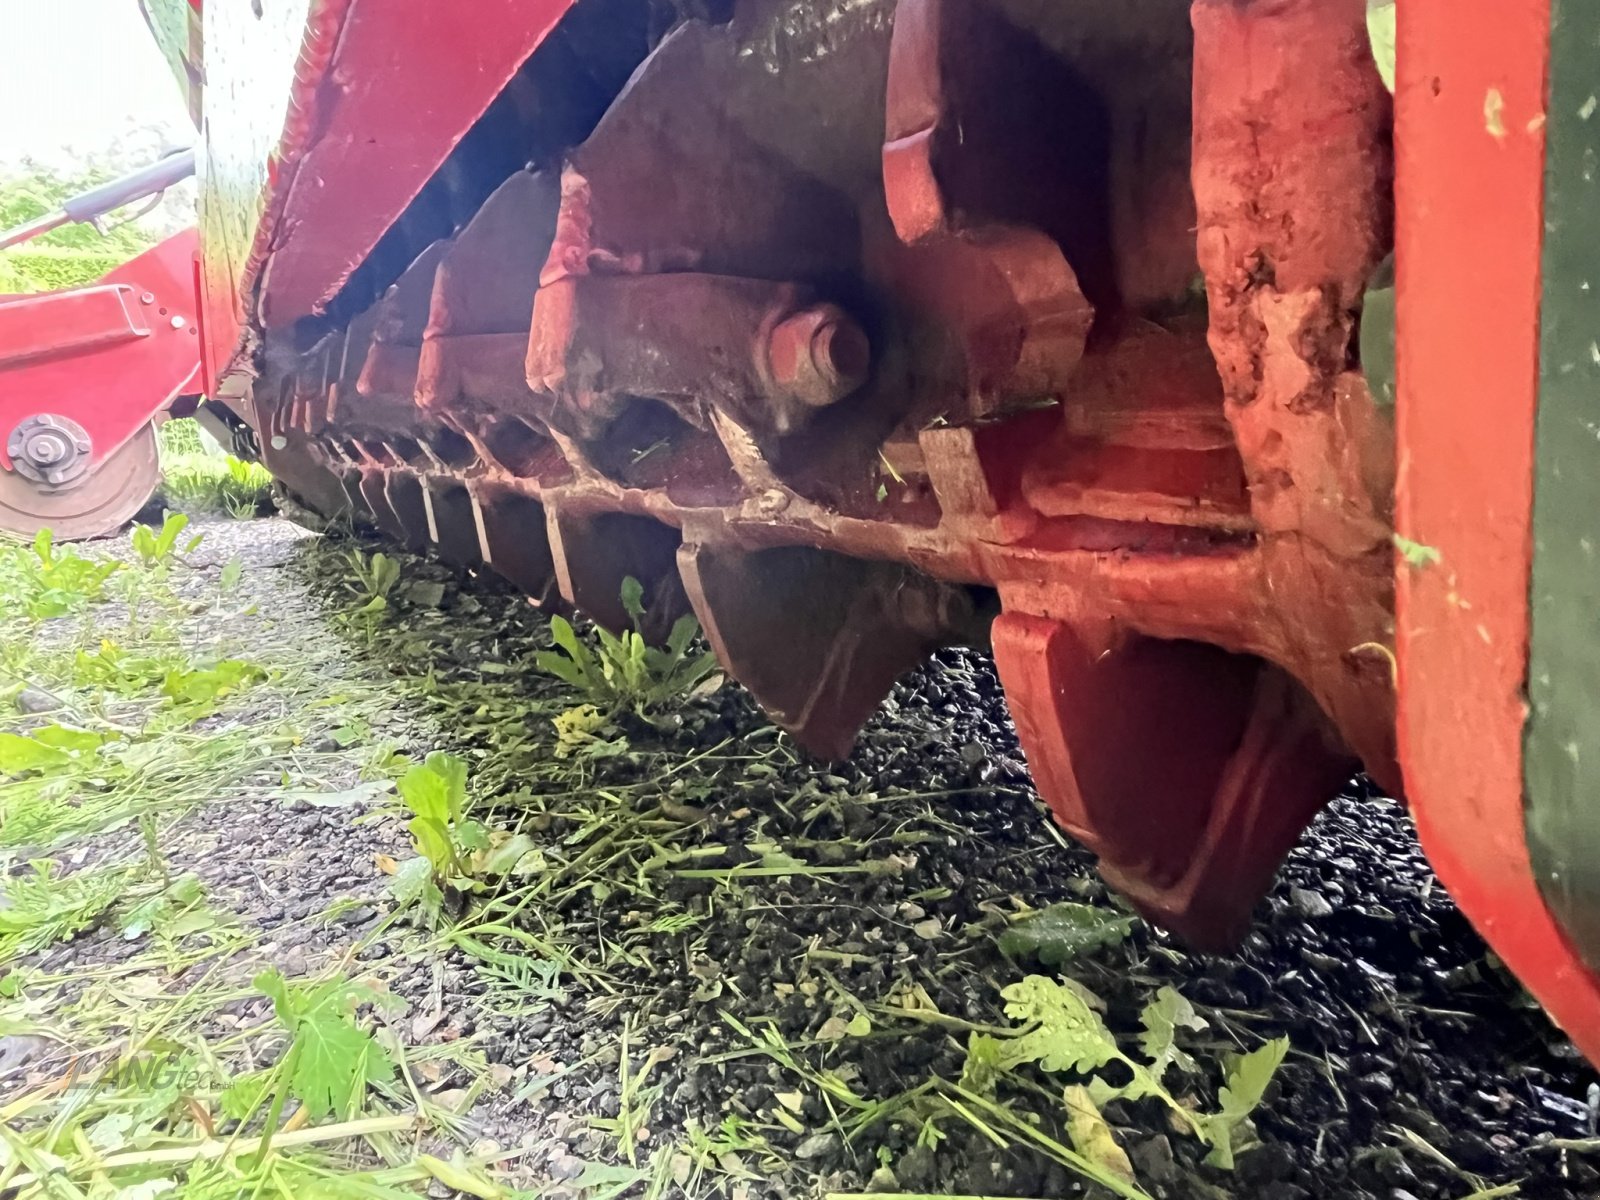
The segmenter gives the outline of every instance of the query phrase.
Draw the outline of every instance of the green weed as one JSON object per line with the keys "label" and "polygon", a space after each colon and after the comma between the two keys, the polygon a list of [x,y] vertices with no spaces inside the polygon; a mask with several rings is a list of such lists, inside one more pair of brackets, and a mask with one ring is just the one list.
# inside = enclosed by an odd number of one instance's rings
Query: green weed
{"label": "green weed", "polygon": [[126,891],[131,872],[131,868],[86,870],[60,877],[55,861],[41,860],[30,864],[31,871],[9,877],[0,891],[0,961],[10,961],[21,955],[34,953],[73,938],[98,923]]}
{"label": "green weed", "polygon": [[355,604],[345,615],[347,619],[369,625],[390,607],[390,597],[400,580],[400,566],[397,560],[380,551],[376,551],[368,555],[357,549],[349,552],[348,561],[353,577],[348,586],[356,598]]}
{"label": "green weed", "polygon": [[270,505],[273,478],[262,464],[242,460],[208,445],[197,423],[190,419],[174,419],[165,423],[160,430],[163,495],[173,507],[202,512],[222,513],[241,519],[256,516]]}
{"label": "green weed", "polygon": [[448,899],[457,910],[464,895],[480,889],[483,879],[503,877],[516,871],[522,859],[534,849],[529,836],[494,830],[468,815],[466,764],[459,757],[441,752],[431,752],[422,765],[410,768],[399,780],[396,787],[405,806],[412,814],[408,827],[418,856],[398,865],[392,880],[392,891],[401,906],[419,905],[431,924],[438,924]]}
{"label": "green weed", "polygon": [[[1010,1030],[990,1029],[941,1015],[921,989],[884,1013],[970,1031],[964,1068],[958,1080],[935,1077],[899,1095],[881,1101],[864,1097],[835,1071],[813,1065],[770,1024],[758,1032],[725,1013],[723,1018],[750,1046],[816,1089],[838,1124],[850,1137],[891,1117],[917,1126],[919,1145],[940,1139],[939,1123],[954,1120],[968,1124],[999,1148],[1026,1147],[1129,1200],[1148,1200],[1098,1110],[1113,1100],[1156,1100],[1166,1107],[1172,1123],[1209,1146],[1208,1163],[1230,1169],[1237,1154],[1256,1144],[1249,1117],[1260,1102],[1287,1050],[1287,1039],[1270,1040],[1248,1054],[1226,1058],[1217,1109],[1201,1111],[1183,1082],[1199,1077],[1199,1065],[1178,1046],[1179,1032],[1206,1026],[1186,999],[1171,988],[1162,988],[1144,1008],[1137,1054],[1125,1051],[1099,1015],[1103,1004],[1075,981],[1029,976],[1001,990],[1007,1015],[1017,1024]],[[1040,1115],[1016,1103],[1013,1097],[1052,1097],[1061,1137],[1052,1136]],[[871,1022],[861,1022],[861,1034],[871,1033]],[[785,1114],[774,1109],[773,1116],[786,1126]],[[1177,1071],[1177,1086],[1167,1080]]]}
{"label": "green weed", "polygon": [[315,1120],[332,1115],[348,1121],[360,1113],[369,1087],[389,1081],[395,1074],[395,1063],[367,1030],[358,1025],[352,1012],[356,1004],[371,994],[340,977],[314,984],[290,984],[275,968],[257,975],[253,986],[272,1001],[274,1014],[291,1040],[268,1080],[248,1076],[222,1094],[222,1111],[240,1120],[246,1119],[270,1096],[269,1128],[274,1127],[285,1100],[292,1095]]}
{"label": "green weed", "polygon": [[72,547],[55,547],[50,530],[41,530],[28,546],[0,543],[0,604],[8,611],[20,611],[36,621],[68,615],[105,600],[105,585],[121,564],[80,554]]}
{"label": "green weed", "polygon": [[[1172,988],[1162,988],[1143,1010],[1139,1058],[1123,1051],[1096,1011],[1098,1001],[1075,981],[1031,975],[1003,990],[1006,1014],[1023,1027],[1005,1038],[977,1032],[970,1036],[962,1083],[971,1091],[992,1096],[998,1077],[1029,1063],[1048,1073],[1071,1073],[1088,1078],[1086,1095],[1098,1106],[1113,1100],[1157,1099],[1167,1106],[1175,1122],[1210,1145],[1209,1163],[1231,1169],[1236,1151],[1249,1142],[1245,1121],[1261,1099],[1288,1046],[1287,1039],[1278,1039],[1228,1063],[1219,1111],[1205,1115],[1177,1099],[1164,1082],[1173,1068],[1192,1073],[1195,1063],[1176,1046],[1178,1029],[1205,1027],[1191,1005]],[[1127,1082],[1112,1085],[1101,1072],[1114,1064]]]}
{"label": "green weed", "polygon": [[123,865],[107,864],[62,875],[55,860],[37,860],[29,864],[30,870],[12,875],[0,885],[0,963],[68,941],[111,920],[125,941],[153,935],[170,956],[183,938],[216,929],[223,923],[205,907],[204,888],[192,872],[173,877],[160,853],[154,818],[142,818],[145,852],[144,861]]}
{"label": "green weed", "polygon": [[173,709],[192,721],[215,711],[221,700],[266,678],[266,671],[256,664],[241,660],[225,659],[206,666],[197,666],[168,671],[163,678],[161,691],[172,701]]}
{"label": "green weed", "polygon": [[718,664],[710,652],[692,653],[690,648],[700,629],[693,615],[684,615],[675,622],[664,647],[651,647],[641,633],[644,617],[641,584],[630,576],[624,582],[620,596],[634,626],[618,635],[595,625],[593,645],[580,638],[571,624],[561,616],[551,616],[550,627],[556,650],[535,653],[535,665],[581,692],[590,703],[614,711],[628,707],[641,714],[686,697],[712,674]]}
{"label": "green weed", "polygon": [[143,524],[136,524],[131,535],[131,547],[146,568],[161,567],[195,550],[203,540],[204,535],[196,535],[184,543],[181,554],[178,549],[178,542],[189,522],[187,514],[170,512],[165,515],[162,527],[159,531]]}
{"label": "green weed", "polygon": [[2,739],[11,769],[0,769],[0,775],[9,778],[0,789],[0,847],[52,848],[73,837],[120,828],[149,812],[180,813],[205,802],[230,795],[242,777],[260,760],[259,735],[246,727],[195,735],[173,730],[135,738],[108,735],[96,749],[36,760],[24,770],[15,756],[32,752],[11,739],[28,735],[7,735]]}

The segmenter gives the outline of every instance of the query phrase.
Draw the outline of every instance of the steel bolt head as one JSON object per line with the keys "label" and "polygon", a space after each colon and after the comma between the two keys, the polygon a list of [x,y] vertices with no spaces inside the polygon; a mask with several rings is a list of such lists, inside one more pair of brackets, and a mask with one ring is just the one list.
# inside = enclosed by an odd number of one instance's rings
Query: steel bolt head
{"label": "steel bolt head", "polygon": [[56,486],[64,485],[83,476],[88,468],[92,443],[86,431],[72,419],[56,414],[45,413],[29,416],[17,424],[6,440],[6,450],[17,473],[36,482]]}
{"label": "steel bolt head", "polygon": [[54,466],[67,456],[71,448],[63,437],[52,431],[43,431],[28,438],[23,448],[23,453],[35,464],[44,467]]}
{"label": "steel bolt head", "polygon": [[870,345],[862,328],[839,307],[825,303],[798,312],[774,325],[768,340],[767,357],[772,380],[780,388],[810,407],[825,407],[847,397],[864,383],[870,368]]}
{"label": "steel bolt head", "polygon": [[853,391],[865,381],[870,364],[870,348],[864,333],[855,322],[842,315],[829,316],[817,324],[812,335],[809,350],[810,359],[819,376],[835,387],[843,387],[843,395]]}

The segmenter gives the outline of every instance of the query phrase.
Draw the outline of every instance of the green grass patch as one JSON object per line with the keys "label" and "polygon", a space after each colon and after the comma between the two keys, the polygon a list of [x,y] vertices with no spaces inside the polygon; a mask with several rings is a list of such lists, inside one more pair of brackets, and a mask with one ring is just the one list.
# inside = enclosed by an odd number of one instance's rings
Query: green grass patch
{"label": "green grass patch", "polygon": [[163,477],[162,492],[170,507],[192,512],[225,514],[241,519],[255,516],[271,509],[272,481],[270,473],[260,463],[246,462],[213,446],[193,419],[180,418],[166,421],[160,429],[161,464]]}

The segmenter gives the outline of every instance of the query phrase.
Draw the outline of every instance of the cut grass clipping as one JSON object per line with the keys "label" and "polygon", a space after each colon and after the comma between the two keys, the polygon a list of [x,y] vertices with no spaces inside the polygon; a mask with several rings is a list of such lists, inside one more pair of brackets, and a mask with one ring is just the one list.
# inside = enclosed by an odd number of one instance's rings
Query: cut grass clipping
{"label": "cut grass clipping", "polygon": [[[634,626],[619,636],[552,625],[477,659],[474,680],[449,672],[445,584],[411,575],[410,561],[324,542],[319,577],[339,612],[330,623],[386,669],[362,707],[291,651],[261,656],[228,639],[241,568],[230,564],[210,595],[171,586],[194,561],[195,542],[181,515],[131,536],[122,563],[49,542],[0,547],[0,600],[21,617],[0,628],[0,699],[18,714],[0,733],[0,960],[0,1038],[31,1038],[39,1058],[0,1089],[0,1196],[191,1200],[231,1197],[400,1197],[438,1185],[488,1200],[523,1200],[500,1166],[448,1149],[473,1130],[464,1113],[491,1086],[489,1066],[467,1040],[406,1048],[381,968],[350,953],[308,978],[254,952],[250,927],[216,908],[198,878],[169,869],[161,847],[173,821],[200,804],[242,796],[394,796],[416,854],[387,862],[395,905],[361,943],[384,937],[413,962],[465,953],[494,1012],[520,1018],[573,994],[586,1012],[620,1012],[616,1042],[617,1112],[587,1120],[602,1149],[564,1187],[580,1199],[737,1196],[798,1167],[782,1146],[827,1135],[869,1156],[880,1126],[910,1131],[909,1145],[935,1147],[959,1127],[984,1145],[1028,1151],[1126,1198],[1146,1197],[1115,1127],[1135,1116],[1196,1140],[1221,1170],[1254,1143],[1250,1120],[1287,1048],[1281,1038],[1214,1065],[1201,1052],[1209,1018],[1167,987],[1146,1000],[1136,1033],[1115,1031],[1086,985],[993,962],[999,1015],[988,1025],[945,1013],[909,973],[880,995],[850,996],[827,970],[844,955],[823,945],[806,949],[787,987],[838,1003],[813,1037],[797,1042],[705,957],[705,929],[768,902],[766,889],[806,877],[831,885],[907,871],[919,843],[947,828],[925,793],[844,794],[819,783],[773,798],[768,781],[792,750],[768,730],[688,752],[656,736],[718,678],[687,623],[663,650],[645,645],[638,585],[623,592]],[[1058,905],[957,934],[1069,973],[1128,936],[1133,920],[1104,906]],[[658,1117],[673,1071],[765,1056],[789,1081],[760,1112],[669,1130]],[[640,964],[672,970],[681,950],[699,1003],[721,1013],[735,1048],[696,1057],[628,1009]],[[868,1093],[842,1049],[931,1029],[952,1040],[959,1066],[890,1095]],[[460,740],[416,763],[366,741],[383,709],[402,700]],[[836,821],[843,805],[885,816],[881,831],[843,839],[796,835],[758,811],[757,796],[810,824]],[[363,760],[361,784],[328,784],[305,747],[307,713]],[[460,1103],[428,1091],[445,1057],[468,1078]],[[514,1098],[532,1103],[571,1065],[529,1074]],[[880,1146],[873,1189],[897,1193],[894,1153]],[[618,919],[571,921],[575,909],[609,904]],[[94,938],[132,946],[131,957],[95,957]],[[691,901],[667,899],[687,879],[705,888]]]}
{"label": "cut grass clipping", "polygon": [[458,1120],[417,1087],[417,1065],[386,1027],[394,1001],[377,986],[346,977],[339,963],[309,978],[289,978],[254,953],[249,928],[213,907],[198,876],[171,870],[161,849],[174,821],[201,804],[301,785],[303,732],[292,722],[308,708],[328,711],[343,702],[334,683],[287,660],[267,666],[246,660],[228,641],[241,565],[222,567],[211,595],[187,600],[171,586],[198,545],[180,514],[131,534],[121,562],[41,536],[31,544],[0,543],[0,604],[13,618],[0,624],[0,1193],[9,1200],[220,1200],[413,1196],[438,1180],[473,1196],[514,1197],[463,1156],[421,1152],[425,1145],[447,1146]]}

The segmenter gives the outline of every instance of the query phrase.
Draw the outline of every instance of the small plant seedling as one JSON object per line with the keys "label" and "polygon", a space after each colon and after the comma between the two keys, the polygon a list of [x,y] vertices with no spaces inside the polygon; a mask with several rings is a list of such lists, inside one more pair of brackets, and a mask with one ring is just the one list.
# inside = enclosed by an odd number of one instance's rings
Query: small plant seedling
{"label": "small plant seedling", "polygon": [[419,904],[431,924],[438,924],[447,899],[457,900],[467,892],[477,890],[481,879],[509,875],[534,847],[529,836],[493,830],[468,815],[467,776],[465,761],[451,754],[436,751],[429,754],[422,765],[410,768],[395,785],[412,818],[408,824],[418,856],[396,866],[391,889],[400,905]]}
{"label": "small plant seedling", "polygon": [[20,610],[36,621],[67,615],[104,600],[106,581],[119,570],[120,564],[84,557],[70,547],[56,548],[51,532],[47,529],[39,532],[28,547],[0,547],[0,603],[9,611]]}
{"label": "small plant seedling", "polygon": [[[1231,1170],[1237,1150],[1249,1144],[1248,1116],[1260,1102],[1289,1045],[1286,1038],[1275,1039],[1227,1063],[1219,1111],[1200,1114],[1169,1091],[1164,1079],[1174,1067],[1191,1072],[1196,1064],[1176,1046],[1177,1029],[1205,1026],[1190,1004],[1172,988],[1163,988],[1143,1011],[1139,1058],[1124,1051],[1099,1016],[1093,996],[1072,980],[1058,981],[1034,974],[1002,990],[1006,1014],[1022,1026],[1012,1037],[998,1037],[983,1032],[970,1035],[962,1086],[976,1094],[992,1096],[999,1076],[1030,1063],[1048,1073],[1069,1072],[1088,1077],[1085,1094],[1097,1108],[1113,1100],[1157,1099],[1167,1105],[1176,1123],[1209,1145],[1208,1163]],[[1100,1072],[1114,1064],[1125,1082],[1113,1084]]]}
{"label": "small plant seedling", "polygon": [[193,552],[203,542],[204,534],[198,534],[188,540],[179,553],[178,542],[190,521],[186,514],[168,512],[159,531],[142,524],[135,525],[131,538],[131,546],[145,567],[165,566],[175,558],[181,560],[182,556]]}
{"label": "small plant seedling", "polygon": [[358,605],[347,614],[356,619],[374,619],[388,608],[390,596],[400,579],[400,566],[397,560],[380,551],[367,555],[358,550],[353,550],[348,558],[355,578],[352,587],[358,598]]}
{"label": "small plant seedling", "polygon": [[271,493],[272,475],[260,463],[248,462],[229,455],[225,458],[225,474],[221,481],[221,500],[224,508],[234,519],[245,519],[255,516]]}
{"label": "small plant seedling", "polygon": [[664,647],[649,646],[641,631],[644,623],[643,588],[635,578],[626,578],[620,595],[633,627],[618,635],[596,625],[593,645],[580,638],[572,625],[559,615],[551,618],[550,628],[556,649],[535,654],[535,665],[577,689],[594,705],[612,712],[629,706],[642,715],[671,702],[681,700],[709,677],[716,668],[716,660],[710,652],[691,653],[691,646],[700,629],[693,615],[681,616],[674,624]]}
{"label": "small plant seedling", "polygon": [[[278,1068],[280,1080],[267,1126],[273,1127],[286,1095],[297,1097],[313,1120],[335,1115],[348,1121],[360,1111],[369,1085],[387,1083],[395,1074],[395,1063],[369,1032],[356,1023],[352,1010],[365,992],[342,977],[316,984],[290,984],[275,967],[256,976],[254,987],[272,1000],[275,1016],[292,1038]],[[265,1093],[257,1087],[247,1099],[259,1102]],[[236,1113],[243,1106],[236,1095],[231,1106]],[[241,1091],[249,1084],[241,1080]]]}

